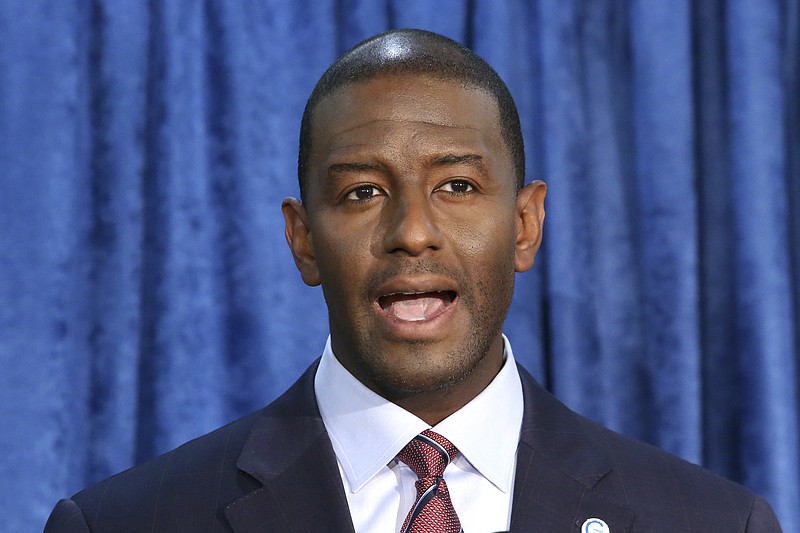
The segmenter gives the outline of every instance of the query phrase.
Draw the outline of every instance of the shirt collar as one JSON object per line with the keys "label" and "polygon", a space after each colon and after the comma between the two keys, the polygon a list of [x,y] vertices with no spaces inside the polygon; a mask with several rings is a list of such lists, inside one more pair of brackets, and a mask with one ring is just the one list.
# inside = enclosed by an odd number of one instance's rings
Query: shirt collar
{"label": "shirt collar", "polygon": [[[318,405],[335,453],[352,491],[356,492],[393,459],[412,438],[429,427],[423,420],[370,390],[345,369],[333,354],[329,336],[316,374],[314,384]],[[433,428],[453,443],[462,455],[478,472],[504,492],[510,491],[523,412],[523,400],[521,384],[509,341],[504,335],[504,364],[497,376],[482,392],[466,405]]]}

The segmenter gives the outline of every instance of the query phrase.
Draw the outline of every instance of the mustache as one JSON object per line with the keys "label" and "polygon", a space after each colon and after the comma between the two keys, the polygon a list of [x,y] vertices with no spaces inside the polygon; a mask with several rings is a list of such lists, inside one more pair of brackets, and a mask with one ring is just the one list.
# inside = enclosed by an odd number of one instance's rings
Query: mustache
{"label": "mustache", "polygon": [[449,278],[455,281],[459,294],[467,290],[468,285],[462,272],[440,264],[435,261],[428,259],[415,259],[406,261],[394,261],[384,269],[372,276],[366,287],[369,295],[374,295],[383,284],[394,278],[404,276],[435,275]]}

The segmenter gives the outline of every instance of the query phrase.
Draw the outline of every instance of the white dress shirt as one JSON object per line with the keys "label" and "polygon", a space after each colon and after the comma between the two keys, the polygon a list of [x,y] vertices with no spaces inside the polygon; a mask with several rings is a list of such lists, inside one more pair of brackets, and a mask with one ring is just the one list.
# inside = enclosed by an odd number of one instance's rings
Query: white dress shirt
{"label": "white dress shirt", "polygon": [[[416,498],[416,476],[408,466],[396,460],[396,456],[413,437],[430,427],[421,419],[368,389],[343,367],[334,356],[329,337],[314,382],[318,405],[335,453],[356,532],[398,532]],[[431,429],[453,442],[460,452],[456,460],[448,466],[444,474],[454,506],[465,533],[487,533],[509,530],[517,447],[523,415],[523,399],[520,379],[508,339],[504,336],[504,365],[492,382],[472,401]]]}

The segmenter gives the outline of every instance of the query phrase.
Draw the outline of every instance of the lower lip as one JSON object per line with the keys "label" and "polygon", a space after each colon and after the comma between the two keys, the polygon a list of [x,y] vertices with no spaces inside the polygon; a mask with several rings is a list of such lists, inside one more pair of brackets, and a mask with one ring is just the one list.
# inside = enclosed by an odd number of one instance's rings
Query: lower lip
{"label": "lower lip", "polygon": [[428,319],[413,321],[402,320],[386,312],[376,301],[374,304],[379,318],[392,337],[395,337],[401,340],[410,340],[414,341],[433,340],[442,337],[444,333],[448,330],[460,298],[456,296],[451,303],[444,308],[440,313]]}

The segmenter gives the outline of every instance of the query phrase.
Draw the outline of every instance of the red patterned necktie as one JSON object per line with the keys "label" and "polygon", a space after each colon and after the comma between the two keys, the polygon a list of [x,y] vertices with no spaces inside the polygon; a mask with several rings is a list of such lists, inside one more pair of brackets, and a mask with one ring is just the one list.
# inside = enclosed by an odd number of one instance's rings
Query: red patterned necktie
{"label": "red patterned necktie", "polygon": [[453,506],[443,474],[448,464],[457,457],[458,451],[455,446],[442,436],[430,430],[426,430],[411,441],[398,455],[398,459],[410,467],[418,477],[416,483],[417,497],[404,522],[401,533],[458,533],[462,531],[460,522]]}

